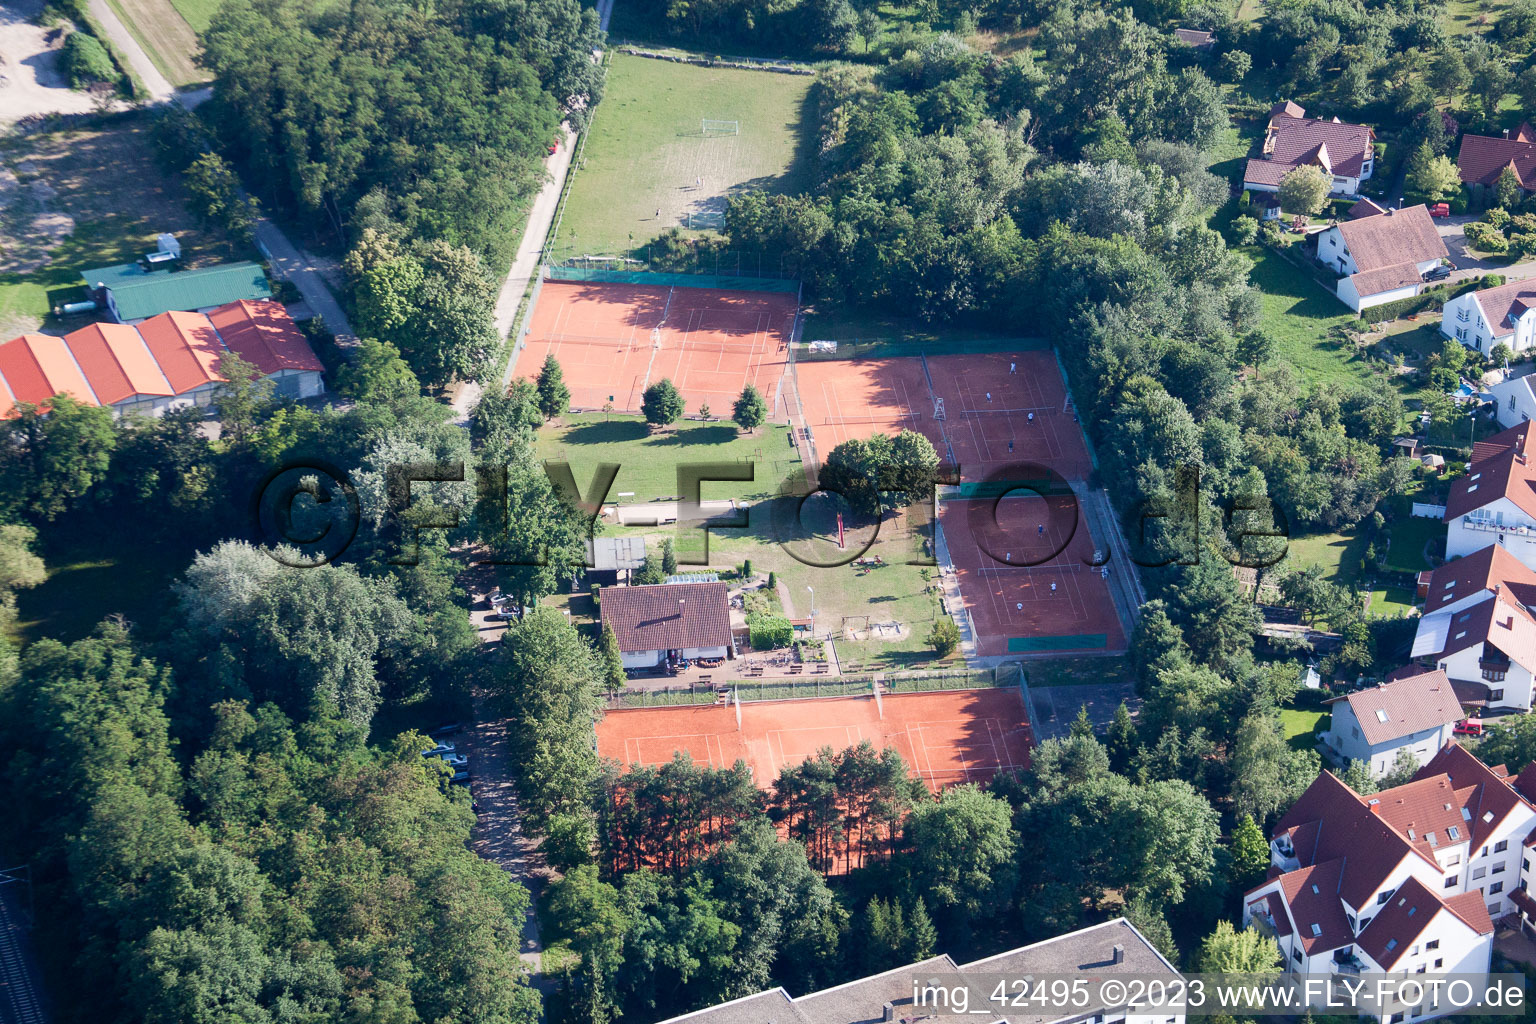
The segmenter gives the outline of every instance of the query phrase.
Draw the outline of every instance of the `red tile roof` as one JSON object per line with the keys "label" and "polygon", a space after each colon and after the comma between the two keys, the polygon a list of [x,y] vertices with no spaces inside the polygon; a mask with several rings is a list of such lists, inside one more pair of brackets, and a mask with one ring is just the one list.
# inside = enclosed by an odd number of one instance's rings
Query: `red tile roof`
{"label": "red tile roof", "polygon": [[137,330],[123,324],[97,323],[65,335],[65,340],[99,401],[111,405],[136,395],[168,396],[174,393]]}
{"label": "red tile roof", "polygon": [[222,381],[217,369],[222,346],[211,322],[203,314],[173,311],[157,315],[141,322],[136,326],[176,394],[180,395],[208,383]]}
{"label": "red tile roof", "polygon": [[1344,221],[1335,226],[1360,273],[1399,267],[1403,264],[1447,257],[1448,252],[1425,205],[1420,204],[1377,216]]}
{"label": "red tile roof", "polygon": [[1452,742],[1445,745],[1420,771],[1418,778],[1443,774],[1452,781],[1472,829],[1471,844],[1478,847],[1497,828],[1509,812],[1522,804],[1528,807],[1533,806],[1517,793],[1506,776],[1485,765],[1459,744]]}
{"label": "red tile roof", "polygon": [[1294,831],[1291,837],[1298,861],[1305,866],[1339,859],[1344,864],[1338,892],[1353,906],[1360,907],[1372,897],[1392,870],[1405,858],[1419,851],[1346,785],[1326,770],[1313,782],[1277,826],[1277,833]]}
{"label": "red tile roof", "polygon": [[1426,615],[1479,593],[1490,592],[1496,587],[1509,590],[1518,598],[1536,588],[1536,574],[1500,545],[1491,544],[1486,547],[1441,566],[1431,574],[1425,610]]}
{"label": "red tile roof", "polygon": [[1356,273],[1350,277],[1358,296],[1370,296],[1421,283],[1422,277],[1414,260],[1392,266]]}
{"label": "red tile roof", "polygon": [[600,603],[600,615],[603,625],[612,627],[620,650],[628,653],[675,649],[729,646],[731,641],[727,587],[723,582],[603,588]]}
{"label": "red tile roof", "polygon": [[[26,334],[0,345],[0,377],[4,378],[15,402],[45,407],[55,394],[67,394],[82,404],[94,406],[100,404],[62,338],[38,334]],[[5,414],[9,415],[14,410],[8,402]]]}
{"label": "red tile roof", "polygon": [[1472,455],[1470,462],[1476,463],[1513,449],[1524,451],[1525,437],[1529,432],[1528,425],[1523,422],[1474,443]]}
{"label": "red tile roof", "polygon": [[273,300],[241,300],[212,310],[207,315],[225,345],[269,376],[284,370],[324,371],[324,367],[305,337],[297,328],[280,303]]}
{"label": "red tile roof", "polygon": [[[1358,945],[1385,970],[1390,971],[1412,947],[1442,910],[1449,910],[1452,899],[1464,902],[1465,894],[1445,901],[1415,878],[1410,878],[1402,884],[1359,936]],[[1472,896],[1481,904],[1481,892],[1471,892]],[[1465,921],[1467,910],[1455,916]]]}
{"label": "red tile roof", "polygon": [[1536,305],[1536,283],[1525,280],[1510,282],[1497,287],[1471,292],[1485,320],[1493,330],[1495,338],[1510,335],[1515,330],[1515,318]]}
{"label": "red tile roof", "polygon": [[1359,219],[1383,214],[1387,211],[1369,198],[1362,198],[1347,210],[1348,219]]}
{"label": "red tile roof", "polygon": [[1277,106],[1270,121],[1264,146],[1265,158],[1248,160],[1244,176],[1246,182],[1277,185],[1286,173],[1298,166],[1309,163],[1319,164],[1335,176],[1356,177],[1372,154],[1374,134],[1369,127],[1321,119],[1307,119],[1299,115],[1301,108],[1295,107],[1296,114]]}
{"label": "red tile roof", "polygon": [[1375,812],[1407,840],[1417,852],[1432,862],[1437,848],[1470,842],[1472,830],[1470,824],[1464,817],[1456,786],[1447,775],[1421,775],[1409,783],[1380,792],[1369,798],[1378,801],[1374,806]]}
{"label": "red tile roof", "polygon": [[[1463,136],[1458,157],[1458,169],[1463,182],[1494,185],[1504,167],[1513,166],[1521,184],[1529,186],[1536,183],[1536,142],[1513,138],[1492,137],[1467,134]],[[1528,126],[1522,125],[1522,132],[1528,131]]]}
{"label": "red tile roof", "polygon": [[1464,714],[1443,671],[1423,672],[1338,698],[1331,702],[1347,701],[1359,723],[1365,739],[1369,744],[1376,745],[1460,720]]}
{"label": "red tile roof", "polygon": [[1353,932],[1339,898],[1341,877],[1345,862],[1341,858],[1289,872],[1280,877],[1279,883],[1296,925],[1296,934],[1308,955],[1333,949],[1353,941]]}

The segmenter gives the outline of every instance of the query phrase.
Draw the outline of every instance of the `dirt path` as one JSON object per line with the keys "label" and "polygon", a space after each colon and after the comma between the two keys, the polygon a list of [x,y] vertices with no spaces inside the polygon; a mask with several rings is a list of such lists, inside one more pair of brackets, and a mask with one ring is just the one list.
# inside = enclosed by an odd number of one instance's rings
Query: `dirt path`
{"label": "dirt path", "polygon": [[89,11],[105,35],[124,57],[148,93],[146,98],[154,102],[167,102],[174,98],[177,89],[163,75],[109,5],[103,0],[89,0]]}
{"label": "dirt path", "polygon": [[[488,693],[477,689],[473,696],[474,722],[463,739],[473,770],[472,794],[479,807],[473,841],[475,852],[506,870],[513,880],[528,889],[531,898],[529,913],[525,919],[519,951],[537,989],[546,994],[554,989],[554,980],[542,975],[542,945],[535,908],[551,873],[537,849],[537,842],[522,834],[505,722],[492,713]],[[493,656],[505,627],[489,619],[492,610],[487,597],[494,576],[487,566],[471,566],[460,575],[460,582],[468,588],[471,598],[471,620],[488,649],[486,656]]]}
{"label": "dirt path", "polygon": [[95,108],[88,93],[72,90],[58,67],[58,57],[66,32],[33,24],[32,20],[44,6],[41,0],[8,0],[0,8],[0,123],[10,123],[32,115],[56,113],[85,113]]}

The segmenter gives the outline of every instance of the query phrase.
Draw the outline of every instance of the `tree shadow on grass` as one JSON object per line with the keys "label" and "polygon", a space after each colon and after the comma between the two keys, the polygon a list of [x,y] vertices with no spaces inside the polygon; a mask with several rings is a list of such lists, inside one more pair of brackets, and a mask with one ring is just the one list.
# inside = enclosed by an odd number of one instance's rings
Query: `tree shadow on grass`
{"label": "tree shadow on grass", "polygon": [[699,426],[658,435],[650,440],[648,444],[664,446],[724,445],[736,439],[738,431],[732,423],[706,426]]}
{"label": "tree shadow on grass", "polygon": [[646,439],[649,434],[649,427],[644,422],[633,420],[614,420],[607,422],[588,422],[574,426],[567,431],[561,441],[565,444],[580,445],[621,443]]}

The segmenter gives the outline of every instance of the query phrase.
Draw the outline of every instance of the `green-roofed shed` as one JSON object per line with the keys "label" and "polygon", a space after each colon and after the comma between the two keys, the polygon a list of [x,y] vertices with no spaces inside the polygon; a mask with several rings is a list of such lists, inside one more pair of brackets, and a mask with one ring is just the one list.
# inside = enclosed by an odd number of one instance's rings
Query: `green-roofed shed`
{"label": "green-roofed shed", "polygon": [[103,303],[111,317],[120,323],[134,323],[168,311],[199,311],[241,300],[272,298],[263,270],[254,262],[238,262],[195,270],[147,269],[137,262],[82,270],[82,277],[94,298]]}

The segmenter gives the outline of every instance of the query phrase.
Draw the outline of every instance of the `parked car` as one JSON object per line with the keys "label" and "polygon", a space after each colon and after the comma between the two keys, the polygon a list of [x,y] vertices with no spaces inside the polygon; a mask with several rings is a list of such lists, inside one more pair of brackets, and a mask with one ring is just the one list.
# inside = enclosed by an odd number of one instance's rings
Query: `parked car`
{"label": "parked car", "polygon": [[1443,280],[1449,277],[1452,271],[1452,267],[1442,264],[1427,270],[1423,275],[1423,280],[1428,281],[1436,281]]}
{"label": "parked car", "polygon": [[450,767],[456,769],[466,769],[469,761],[468,756],[460,754],[446,754],[441,757],[442,761]]}
{"label": "parked car", "polygon": [[427,733],[432,738],[437,739],[463,731],[463,723],[456,721],[443,724]]}
{"label": "parked car", "polygon": [[1458,735],[1477,736],[1481,736],[1484,731],[1484,723],[1478,719],[1465,719],[1455,725],[1453,732]]}
{"label": "parked car", "polygon": [[423,758],[439,757],[453,753],[456,749],[455,743],[448,741],[440,741],[434,746],[422,752]]}
{"label": "parked car", "polygon": [[1443,202],[1434,204],[1428,207],[1429,212],[1432,217],[1448,217],[1450,214],[1450,208],[1448,203]]}
{"label": "parked car", "polygon": [[470,772],[466,770],[460,770],[454,774],[450,780],[451,784],[468,786],[472,780],[472,776]]}

